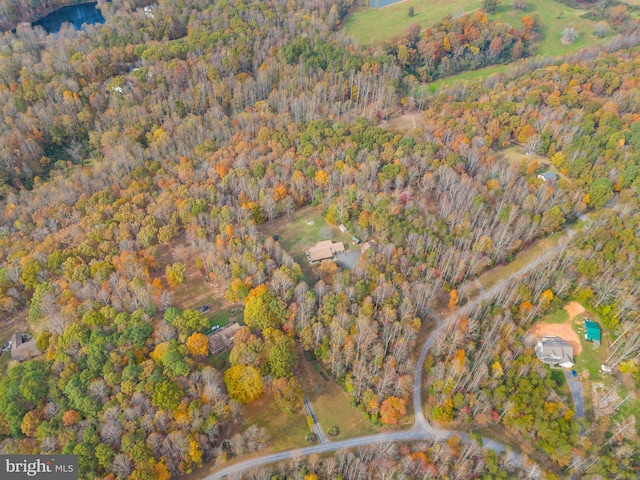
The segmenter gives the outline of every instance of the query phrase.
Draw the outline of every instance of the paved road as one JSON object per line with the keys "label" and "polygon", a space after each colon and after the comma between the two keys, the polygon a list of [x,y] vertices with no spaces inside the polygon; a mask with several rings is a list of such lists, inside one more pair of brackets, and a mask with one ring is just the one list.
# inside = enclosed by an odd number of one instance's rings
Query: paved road
{"label": "paved road", "polygon": [[576,378],[574,378],[570,370],[566,369],[563,369],[564,373],[566,379],[572,395],[575,408],[575,413],[574,417],[577,421],[578,418],[584,418],[584,409],[583,388],[582,383]]}
{"label": "paved road", "polygon": [[[564,247],[562,240],[559,245],[543,254],[535,260],[497,283],[487,290],[485,289],[455,312],[443,319],[433,309],[429,313],[435,321],[437,326],[429,335],[422,347],[416,367],[414,382],[413,400],[415,416],[415,422],[412,428],[404,431],[371,435],[344,440],[323,443],[308,447],[280,452],[242,461],[219,470],[208,476],[203,480],[216,480],[226,478],[233,478],[246,470],[293,458],[297,458],[315,453],[324,453],[336,451],[345,448],[351,448],[380,443],[419,440],[429,440],[440,441],[448,438],[453,435],[458,435],[465,439],[469,438],[467,433],[435,428],[427,422],[423,412],[421,394],[423,368],[427,353],[438,336],[442,333],[462,315],[467,313],[481,303],[491,298],[515,279],[529,272],[541,264]],[[507,450],[507,458],[514,462],[521,462],[524,458],[519,454],[508,449],[503,445],[488,438],[482,437],[483,446],[499,453]],[[568,229],[569,237],[573,232]]]}
{"label": "paved road", "polygon": [[312,427],[314,432],[315,433],[320,444],[328,443],[328,441],[318,422],[317,418],[307,397],[305,397],[303,401],[305,410],[308,416],[311,416],[314,422]]}

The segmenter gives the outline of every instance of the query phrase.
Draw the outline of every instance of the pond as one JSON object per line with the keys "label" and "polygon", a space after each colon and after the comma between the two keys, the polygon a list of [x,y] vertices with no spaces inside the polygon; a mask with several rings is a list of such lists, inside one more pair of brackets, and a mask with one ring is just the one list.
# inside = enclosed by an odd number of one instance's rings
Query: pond
{"label": "pond", "polygon": [[105,20],[97,6],[97,2],[91,2],[63,7],[53,12],[37,21],[32,23],[32,26],[40,26],[44,28],[47,33],[55,33],[59,31],[63,22],[72,23],[74,27],[78,30],[82,28],[82,24],[87,24],[104,23]]}
{"label": "pond", "polygon": [[397,3],[404,1],[405,0],[371,0],[369,1],[371,8],[380,8]]}

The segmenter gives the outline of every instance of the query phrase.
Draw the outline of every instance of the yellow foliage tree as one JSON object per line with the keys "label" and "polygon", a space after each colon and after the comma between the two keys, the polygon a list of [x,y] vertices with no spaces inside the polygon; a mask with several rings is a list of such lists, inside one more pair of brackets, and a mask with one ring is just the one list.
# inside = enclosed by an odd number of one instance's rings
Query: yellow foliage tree
{"label": "yellow foliage tree", "polygon": [[169,342],[164,342],[159,344],[158,344],[150,354],[150,357],[156,361],[161,361],[167,351],[169,346]]}
{"label": "yellow foliage tree", "polygon": [[459,299],[456,288],[450,291],[449,308],[452,309],[458,304]]}
{"label": "yellow foliage tree", "polygon": [[157,480],[170,480],[171,476],[171,475],[166,466],[163,462],[159,462],[154,465],[154,478]]}
{"label": "yellow foliage tree", "polygon": [[199,357],[203,357],[207,356],[208,352],[208,341],[207,337],[203,334],[198,332],[194,332],[186,341],[186,345],[190,353],[194,356]]}
{"label": "yellow foliage tree", "polygon": [[250,403],[257,399],[262,395],[264,388],[264,382],[259,370],[256,367],[240,364],[232,367],[227,370],[224,375],[224,380],[230,397],[237,400],[241,403],[246,404]]}

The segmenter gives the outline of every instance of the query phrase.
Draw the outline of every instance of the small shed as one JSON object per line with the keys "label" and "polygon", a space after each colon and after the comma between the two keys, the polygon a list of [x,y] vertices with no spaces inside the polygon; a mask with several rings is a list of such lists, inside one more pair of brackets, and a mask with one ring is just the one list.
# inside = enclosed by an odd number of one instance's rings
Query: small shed
{"label": "small shed", "polygon": [[595,346],[599,346],[601,341],[601,331],[599,326],[596,322],[589,320],[584,320],[585,334],[585,340],[593,342]]}
{"label": "small shed", "polygon": [[358,237],[354,236],[352,236],[352,242],[355,244],[360,244],[361,242],[361,241]]}
{"label": "small shed", "polygon": [[340,224],[338,228],[339,228],[339,230],[343,233],[347,233],[348,229],[347,228],[344,224]]}

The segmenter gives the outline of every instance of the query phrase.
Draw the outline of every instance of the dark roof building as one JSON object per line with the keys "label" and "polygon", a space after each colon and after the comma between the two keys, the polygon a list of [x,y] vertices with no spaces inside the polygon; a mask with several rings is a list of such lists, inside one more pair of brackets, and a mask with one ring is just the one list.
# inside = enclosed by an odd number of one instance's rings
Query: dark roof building
{"label": "dark roof building", "polygon": [[554,184],[557,180],[557,176],[554,172],[550,171],[546,171],[538,175],[538,178],[543,180],[544,182]]}
{"label": "dark roof building", "polygon": [[42,353],[37,349],[35,338],[24,342],[24,334],[15,333],[11,339],[11,355],[13,360],[21,362],[29,359]]}
{"label": "dark roof building", "polygon": [[238,323],[234,322],[208,335],[208,339],[209,349],[212,355],[216,355],[226,350],[232,346],[235,334],[241,327]]}
{"label": "dark roof building", "polygon": [[585,333],[585,340],[593,341],[596,346],[600,346],[601,336],[601,331],[599,325],[595,322],[584,319]]}
{"label": "dark roof building", "polygon": [[573,356],[573,348],[571,344],[556,336],[552,336],[550,337],[543,337],[541,341],[536,345],[535,350],[536,355],[541,361],[550,365],[551,366],[558,365],[564,368],[570,368],[574,365]]}

